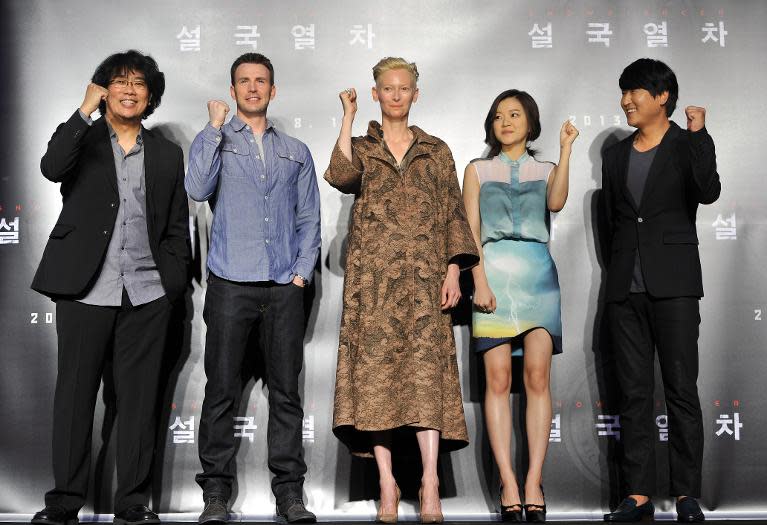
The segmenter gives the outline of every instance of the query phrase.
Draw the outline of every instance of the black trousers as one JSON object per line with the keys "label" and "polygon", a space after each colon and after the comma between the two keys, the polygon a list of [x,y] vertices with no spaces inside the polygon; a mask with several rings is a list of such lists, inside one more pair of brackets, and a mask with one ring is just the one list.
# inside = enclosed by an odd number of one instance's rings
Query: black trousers
{"label": "black trousers", "polygon": [[118,513],[133,505],[148,504],[151,486],[151,471],[156,435],[156,412],[159,376],[171,310],[171,306],[166,297],[138,306],[132,306],[123,291],[123,305],[119,307],[93,306],[62,298],[56,302],[56,320],[58,339],[58,373],[54,401],[53,430],[53,465],[55,488],[45,495],[46,505],[59,506],[71,511],[77,511],[84,505],[88,486],[91,460],[91,441],[94,410],[106,358],[112,353],[117,415],[117,447],[116,451],[117,483],[114,510]]}
{"label": "black trousers", "polygon": [[655,444],[659,437],[654,417],[654,354],[656,347],[662,375],[669,426],[668,445],[670,472],[670,495],[700,497],[703,450],[703,433],[702,416],[697,388],[698,369],[699,299],[694,297],[655,299],[644,293],[631,294],[622,302],[609,303],[607,307],[615,355],[617,376],[622,392],[620,419],[623,448],[622,469],[628,494],[656,495]]}
{"label": "black trousers", "polygon": [[234,468],[235,441],[232,421],[237,412],[243,387],[241,374],[249,337],[252,330],[257,330],[259,345],[264,353],[265,375],[268,391],[269,416],[267,432],[268,466],[273,474],[272,489],[277,501],[301,496],[306,466],[303,456],[302,433],[303,413],[299,391],[299,376],[303,363],[303,340],[304,334],[303,289],[291,283],[283,285],[270,282],[240,283],[219,278],[211,273],[208,280],[203,317],[207,326],[205,353],[205,369],[207,380],[199,430],[199,454],[203,472],[196,476],[197,483],[202,487],[204,499],[214,495],[230,499],[235,478]]}

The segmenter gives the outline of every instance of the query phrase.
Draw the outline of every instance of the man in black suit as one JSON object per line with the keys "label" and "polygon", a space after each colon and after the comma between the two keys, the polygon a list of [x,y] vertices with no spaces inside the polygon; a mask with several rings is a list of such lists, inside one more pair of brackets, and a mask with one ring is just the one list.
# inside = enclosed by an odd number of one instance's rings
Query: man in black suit
{"label": "man in black suit", "polygon": [[605,521],[635,521],[655,515],[650,498],[655,491],[655,443],[657,431],[654,421],[654,354],[656,348],[662,372],[669,426],[670,493],[677,498],[678,521],[703,521],[704,517],[695,498],[700,496],[703,447],[702,415],[697,390],[698,363],[699,301],[703,294],[696,222],[697,205],[713,203],[719,196],[721,187],[716,168],[714,144],[705,127],[705,108],[687,106],[687,131],[669,120],[678,99],[678,83],[672,70],[659,60],[641,59],[629,65],[620,76],[621,104],[629,125],[638,129],[634,134],[603,153],[603,189],[608,230],[606,300],[618,380],[623,394],[620,413],[623,449],[622,467],[628,495],[614,512],[604,515]]}
{"label": "man in black suit", "polygon": [[[109,56],[96,70],[79,109],[55,131],[40,164],[44,177],[61,185],[63,209],[51,233],[31,288],[55,300],[58,341],[58,374],[54,402],[53,433],[53,467],[55,487],[45,495],[45,508],[33,516],[32,523],[56,525],[77,523],[77,513],[85,502],[90,467],[92,419],[105,361],[112,354],[118,419],[115,524],[159,523],[158,516],[148,508],[151,469],[155,438],[155,411],[163,350],[173,303],[182,298],[189,281],[190,254],[187,198],[184,188],[183,151],[176,145],[140,125],[159,104],[165,87],[164,76],[153,59],[133,50]],[[103,116],[94,122],[89,117],[98,108]]]}

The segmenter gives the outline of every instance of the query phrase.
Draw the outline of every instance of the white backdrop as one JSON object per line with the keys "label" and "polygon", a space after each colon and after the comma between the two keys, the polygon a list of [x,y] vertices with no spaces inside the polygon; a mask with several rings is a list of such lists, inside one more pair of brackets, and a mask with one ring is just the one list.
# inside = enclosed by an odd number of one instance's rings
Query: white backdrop
{"label": "white backdrop", "polygon": [[[334,372],[343,278],[341,258],[352,199],[337,192],[322,180],[343,113],[336,93],[353,85],[362,95],[354,133],[361,134],[380,111],[367,94],[373,83],[371,68],[382,56],[402,56],[419,64],[421,94],[410,121],[448,142],[459,170],[484,152],[482,121],[495,95],[509,87],[527,90],[541,108],[542,136],[536,143],[541,159],[557,161],[559,125],[569,117],[581,131],[572,155],[570,197],[565,209],[554,217],[551,250],[559,269],[563,303],[564,354],[554,358],[552,374],[555,419],[544,478],[551,519],[598,518],[620,495],[615,455],[620,436],[609,346],[601,336],[599,296],[602,273],[595,230],[602,147],[629,133],[619,103],[618,77],[624,66],[642,56],[663,59],[677,72],[681,97],[673,119],[684,127],[684,105],[707,107],[707,126],[716,143],[722,194],[716,204],[700,207],[697,220],[706,294],[701,304],[700,389],[706,440],[702,504],[711,517],[766,516],[763,432],[767,431],[763,387],[766,291],[764,274],[766,233],[762,154],[765,71],[767,4],[758,1],[632,2],[483,1],[351,2],[192,0],[182,2],[134,0],[131,4],[77,0],[4,1],[5,38],[3,83],[6,148],[0,185],[0,335],[4,365],[0,369],[0,519],[21,519],[42,507],[44,492],[51,487],[50,426],[56,357],[54,303],[27,288],[61,206],[57,187],[40,176],[39,160],[54,129],[78,107],[96,64],[113,52],[134,48],[153,55],[166,75],[167,88],[160,107],[146,123],[181,144],[186,153],[193,137],[207,122],[206,101],[213,98],[229,99],[229,65],[242,52],[259,51],[272,58],[278,94],[268,110],[277,127],[307,143],[316,163],[322,199],[322,256],[306,343],[304,383],[307,504],[323,519],[372,519],[375,513],[375,469],[353,460],[331,433]],[[195,281],[185,336],[168,378],[154,507],[176,519],[195,519],[203,504],[193,475],[198,471],[196,436],[204,388],[203,353],[205,331],[201,316],[204,289]],[[482,423],[480,362],[470,352],[465,306],[455,328],[471,446],[442,460],[443,506],[447,519],[487,519],[497,508],[497,484]],[[231,506],[243,519],[269,519],[274,512],[265,453],[266,394],[260,382],[248,383],[240,414],[248,423],[238,453],[239,490]],[[83,515],[109,514],[114,487],[112,445],[94,438],[94,490]],[[662,391],[658,389],[659,458],[663,459],[665,415]],[[93,431],[109,435],[109,413],[100,406]],[[406,516],[415,516],[417,501],[405,499],[401,508]],[[192,204],[193,227],[204,227],[203,214]],[[659,499],[661,512],[673,512],[672,502]],[[517,450],[518,471],[523,472],[524,454]]]}

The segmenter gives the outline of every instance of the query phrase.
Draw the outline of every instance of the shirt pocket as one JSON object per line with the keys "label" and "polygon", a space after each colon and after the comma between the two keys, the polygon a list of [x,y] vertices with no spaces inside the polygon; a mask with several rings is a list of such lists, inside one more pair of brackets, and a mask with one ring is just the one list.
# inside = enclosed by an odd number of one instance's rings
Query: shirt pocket
{"label": "shirt pocket", "polygon": [[246,180],[249,178],[248,174],[252,169],[250,157],[250,153],[247,147],[242,147],[232,142],[225,142],[221,147],[222,171],[225,179],[242,180]]}
{"label": "shirt pocket", "polygon": [[302,158],[286,149],[285,151],[276,151],[279,172],[277,176],[277,180],[282,183],[292,185],[297,183],[298,176],[303,166],[304,162]]}

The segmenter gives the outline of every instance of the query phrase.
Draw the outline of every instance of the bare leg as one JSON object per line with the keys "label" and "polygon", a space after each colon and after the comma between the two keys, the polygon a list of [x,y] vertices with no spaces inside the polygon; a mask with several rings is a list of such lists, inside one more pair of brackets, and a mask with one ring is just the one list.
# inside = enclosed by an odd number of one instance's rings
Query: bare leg
{"label": "bare leg", "polygon": [[545,329],[535,329],[527,334],[524,339],[524,381],[527,399],[526,418],[527,435],[529,456],[529,467],[525,484],[525,504],[543,505],[544,501],[540,486],[542,482],[542,471],[549,440],[552,415],[550,384],[550,372],[553,348],[552,340],[550,334]]}
{"label": "bare leg", "polygon": [[439,481],[437,471],[437,462],[439,446],[439,431],[432,429],[424,429],[416,432],[417,439],[421,453],[423,469],[423,476],[421,482],[421,507],[420,511],[421,515],[441,515],[441,506],[438,489],[439,489]]}
{"label": "bare leg", "polygon": [[486,380],[485,405],[485,419],[490,443],[496,463],[498,467],[502,485],[501,504],[507,506],[521,503],[516,477],[512,467],[511,450],[512,428],[510,402],[509,398],[511,385],[511,344],[504,344],[491,349],[484,353],[484,360]]}
{"label": "bare leg", "polygon": [[396,481],[393,475],[392,469],[391,448],[391,431],[373,432],[373,451],[379,473],[380,499],[380,514],[396,514],[397,510],[397,494]]}

